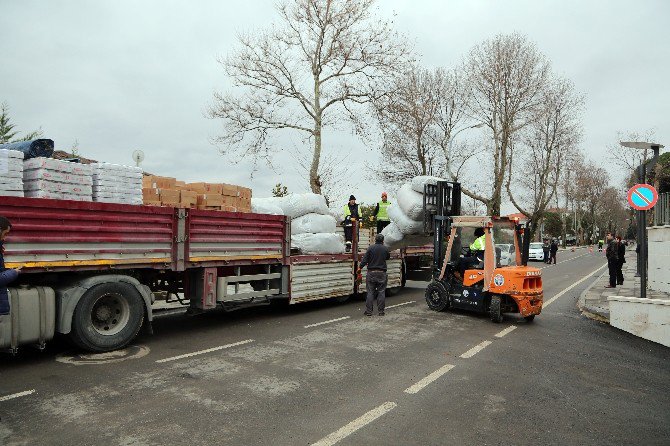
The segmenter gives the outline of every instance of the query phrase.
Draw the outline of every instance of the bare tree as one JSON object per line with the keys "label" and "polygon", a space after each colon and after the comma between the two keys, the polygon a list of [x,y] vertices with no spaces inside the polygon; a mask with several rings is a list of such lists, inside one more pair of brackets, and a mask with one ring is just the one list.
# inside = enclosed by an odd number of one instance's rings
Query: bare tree
{"label": "bare tree", "polygon": [[389,94],[380,97],[372,102],[373,108],[381,138],[381,155],[383,162],[372,169],[385,183],[398,184],[418,175],[437,174],[443,173],[445,166],[445,157],[436,140],[440,133],[436,118],[442,106],[441,102],[444,96],[444,90],[448,89],[449,75],[444,69],[429,70],[414,66],[411,70],[399,77],[393,84]]}
{"label": "bare tree", "polygon": [[474,193],[467,187],[463,189],[465,194],[486,204],[489,215],[499,215],[505,178],[510,168],[512,146],[516,135],[535,120],[543,99],[542,91],[546,88],[550,69],[548,60],[524,37],[518,34],[499,35],[476,46],[470,52],[463,67],[469,93],[466,110],[467,115],[476,123],[484,124],[490,132],[491,141],[490,154],[492,161],[492,191],[486,196]]}
{"label": "bare tree", "polygon": [[582,210],[579,214],[580,224],[580,240],[585,241],[594,242],[597,234],[596,228],[600,229],[598,216],[601,212],[602,206],[602,198],[605,191],[609,186],[610,180],[610,176],[607,170],[590,161],[576,166],[575,173],[575,192],[574,196],[577,207]]}
{"label": "bare tree", "polygon": [[[572,83],[564,79],[556,79],[540,93],[542,107],[537,109],[538,117],[523,130],[518,144],[511,145],[509,149],[510,156],[506,186],[507,193],[513,205],[530,219],[532,232],[544,217],[547,208],[557,194],[563,171],[569,167],[569,153],[581,139],[581,113],[584,102],[583,97],[575,93]],[[512,169],[513,164],[517,169]]]}
{"label": "bare tree", "polygon": [[323,182],[321,177],[322,133],[324,127],[337,125],[347,117],[355,119],[358,105],[367,103],[384,92],[379,86],[388,84],[393,73],[404,68],[410,52],[409,45],[393,31],[389,22],[375,19],[370,15],[374,0],[288,0],[278,6],[281,21],[264,32],[239,36],[240,49],[229,57],[220,61],[236,86],[243,89],[243,94],[237,95],[214,93],[214,103],[209,110],[209,117],[223,119],[223,134],[215,140],[223,146],[222,152],[269,162],[275,150],[270,137],[277,131],[286,130],[296,131],[313,144],[309,180],[311,191],[321,193]]}
{"label": "bare tree", "polygon": [[620,142],[627,141],[641,141],[654,142],[655,136],[655,129],[651,128],[643,131],[630,131],[626,132],[620,131],[617,132],[616,141],[606,147],[609,156],[619,167],[627,172],[634,172],[637,167],[643,163],[651,159],[653,152],[652,150],[645,150],[625,148],[620,145]]}

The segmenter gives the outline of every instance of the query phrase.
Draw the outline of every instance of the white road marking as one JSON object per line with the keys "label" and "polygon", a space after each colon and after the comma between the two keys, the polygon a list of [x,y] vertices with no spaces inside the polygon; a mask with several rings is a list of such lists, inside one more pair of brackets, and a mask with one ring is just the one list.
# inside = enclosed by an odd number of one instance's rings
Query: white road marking
{"label": "white road marking", "polygon": [[336,322],[348,319],[350,318],[350,316],[346,316],[344,317],[343,317],[326,321],[318,323],[307,325],[303,327],[305,328],[310,328],[319,326]]}
{"label": "white road marking", "polygon": [[419,381],[415,384],[406,389],[404,392],[410,394],[416,394],[428,385],[436,380],[448,372],[456,366],[447,364]]}
{"label": "white road marking", "polygon": [[313,444],[313,446],[332,446],[368,424],[369,424],[398,406],[393,402],[387,402],[370,411],[324,438]]}
{"label": "white road marking", "polygon": [[607,266],[608,265],[604,265],[594,271],[560,292],[556,295],[547,301],[543,303],[543,308],[546,308],[556,300],[562,296],[575,287],[582,283]]}
{"label": "white road marking", "polygon": [[35,393],[36,391],[37,390],[33,389],[31,390],[30,390],[13,394],[1,397],[0,398],[0,402],[2,402],[30,395]]}
{"label": "white road marking", "polygon": [[163,363],[177,360],[191,357],[212,352],[221,350],[254,342],[255,341],[250,339],[238,342],[221,346],[214,347],[209,349],[198,351],[173,357],[166,358],[162,359],[156,361],[156,363]]}
{"label": "white road marking", "polygon": [[517,326],[513,325],[512,325],[508,327],[495,335],[495,337],[501,338],[508,334],[517,328]]}
{"label": "white road marking", "polygon": [[491,341],[484,341],[472,348],[460,356],[460,357],[465,359],[473,357],[476,354],[491,344]]}
{"label": "white road marking", "polygon": [[417,301],[409,301],[407,302],[401,303],[388,306],[384,307],[387,309],[398,307],[406,305],[415,303]]}
{"label": "white road marking", "polygon": [[590,254],[586,253],[572,258],[570,259],[564,260],[560,262],[556,262],[558,263],[554,265],[548,265],[544,267],[540,267],[539,269],[543,269],[547,268],[551,266],[554,266],[569,262],[570,262],[576,259],[589,255]]}

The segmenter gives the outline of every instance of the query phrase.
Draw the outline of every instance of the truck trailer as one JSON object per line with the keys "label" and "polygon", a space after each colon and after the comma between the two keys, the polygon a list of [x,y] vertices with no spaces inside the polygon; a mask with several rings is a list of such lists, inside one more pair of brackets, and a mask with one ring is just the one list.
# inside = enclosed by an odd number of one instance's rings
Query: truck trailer
{"label": "truck trailer", "polygon": [[[284,216],[178,208],[16,197],[0,197],[0,214],[11,220],[12,228],[5,245],[5,261],[8,268],[22,267],[19,279],[9,287],[11,311],[10,316],[0,316],[0,348],[16,352],[20,345],[34,344],[41,348],[57,334],[67,335],[80,348],[95,352],[111,351],[129,345],[143,327],[150,333],[154,303],[161,299],[178,301],[194,314],[221,308],[227,311],[270,303],[279,300],[294,304],[325,299],[345,300],[359,292],[355,274],[364,244],[355,243],[351,253],[334,255],[294,255],[290,250],[290,219]],[[404,264],[401,253],[395,251],[389,263],[389,289],[403,284]]]}

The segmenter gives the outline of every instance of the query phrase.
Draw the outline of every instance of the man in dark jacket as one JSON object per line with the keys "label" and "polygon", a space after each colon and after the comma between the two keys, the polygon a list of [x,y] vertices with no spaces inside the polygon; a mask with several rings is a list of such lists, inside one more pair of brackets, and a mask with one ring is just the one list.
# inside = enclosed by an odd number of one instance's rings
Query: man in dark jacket
{"label": "man in dark jacket", "polygon": [[359,206],[356,202],[355,196],[351,195],[348,203],[344,206],[343,210],[344,218],[343,224],[346,244],[345,246],[347,252],[351,251],[352,244],[353,238],[353,225],[358,225],[360,218],[359,210]]}
{"label": "man in dark jacket", "polygon": [[555,264],[557,263],[556,254],[557,256],[558,247],[558,243],[556,239],[555,239],[551,241],[550,249],[550,253],[549,264]]}
{"label": "man in dark jacket", "polygon": [[623,264],[626,263],[625,257],[626,247],[620,235],[616,237],[617,241],[618,251],[617,275],[617,285],[623,285],[624,281],[624,277],[622,272]]}
{"label": "man in dark jacket", "polygon": [[545,264],[549,263],[550,259],[550,244],[548,239],[544,239],[543,244],[543,261]]}
{"label": "man in dark jacket", "polygon": [[373,310],[373,302],[376,297],[377,301],[377,307],[379,316],[384,316],[385,312],[385,294],[387,283],[387,266],[386,262],[390,257],[389,249],[383,244],[385,237],[381,234],[377,234],[375,238],[375,244],[370,246],[363,257],[359,267],[359,274],[363,267],[367,266],[368,270],[366,280],[367,292],[365,316],[372,316]]}
{"label": "man in dark jacket", "polygon": [[11,224],[7,218],[0,216],[0,315],[5,315],[9,314],[10,310],[8,295],[7,285],[12,282],[18,277],[19,269],[9,269],[5,268],[4,257],[4,242],[11,229]]}
{"label": "man in dark jacket", "polygon": [[618,256],[619,249],[615,239],[611,233],[608,233],[606,237],[607,245],[606,252],[606,256],[608,263],[609,280],[609,284],[604,288],[616,288],[617,280],[617,273],[618,265],[619,261]]}

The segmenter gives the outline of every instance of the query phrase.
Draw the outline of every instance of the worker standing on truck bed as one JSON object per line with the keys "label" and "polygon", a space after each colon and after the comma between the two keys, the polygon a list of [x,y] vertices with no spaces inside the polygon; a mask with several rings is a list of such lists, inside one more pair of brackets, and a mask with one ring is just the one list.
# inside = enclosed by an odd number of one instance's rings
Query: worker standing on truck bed
{"label": "worker standing on truck bed", "polygon": [[387,283],[387,261],[390,257],[389,249],[384,244],[384,234],[377,234],[375,238],[375,244],[369,247],[363,257],[358,270],[359,275],[363,267],[368,266],[366,281],[367,292],[365,316],[372,316],[373,310],[373,301],[377,298],[377,307],[379,316],[384,316],[385,312],[385,294]]}
{"label": "worker standing on truck bed", "polygon": [[360,219],[359,208],[354,195],[350,195],[349,201],[344,207],[344,219],[343,223],[345,236],[346,245],[346,252],[351,251],[352,244],[353,238],[353,225],[358,223]]}
{"label": "worker standing on truck bed", "polygon": [[7,218],[0,216],[0,315],[6,315],[10,313],[7,285],[14,281],[18,277],[20,269],[9,269],[5,268],[4,259],[4,242],[11,229],[11,224]]}
{"label": "worker standing on truck bed", "polygon": [[388,200],[387,193],[382,191],[381,197],[381,201],[377,203],[376,207],[374,211],[374,216],[377,222],[377,233],[381,233],[384,228],[391,223],[388,214],[388,208],[391,204]]}

